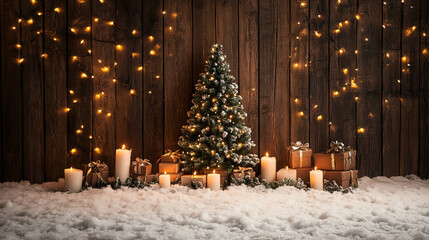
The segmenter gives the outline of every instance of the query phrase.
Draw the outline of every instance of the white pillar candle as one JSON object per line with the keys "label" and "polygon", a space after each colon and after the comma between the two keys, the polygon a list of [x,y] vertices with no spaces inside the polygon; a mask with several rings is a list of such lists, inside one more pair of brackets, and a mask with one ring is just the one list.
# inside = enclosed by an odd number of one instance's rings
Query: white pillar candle
{"label": "white pillar candle", "polygon": [[83,175],[83,171],[79,169],[75,169],[71,168],[70,169],[66,169],[64,170],[65,178],[65,189],[66,191],[69,190],[73,192],[80,192],[80,191],[82,187]]}
{"label": "white pillar candle", "polygon": [[269,158],[268,153],[266,153],[266,156],[262,157],[261,162],[261,180],[265,179],[267,183],[274,182],[276,179],[276,158],[274,157],[270,157]]}
{"label": "white pillar candle", "polygon": [[170,186],[170,175],[165,173],[160,175],[159,176],[159,184],[161,188],[169,188]]}
{"label": "white pillar candle", "polygon": [[220,174],[216,174],[214,169],[213,174],[208,174],[207,177],[207,187],[211,189],[212,190],[216,190],[214,191],[220,190]]}
{"label": "white pillar candle", "polygon": [[310,187],[314,189],[323,190],[323,171],[319,170],[318,171],[316,166],[315,169],[311,171],[310,172]]}
{"label": "white pillar candle", "polygon": [[116,179],[117,178],[119,177],[121,182],[124,183],[129,176],[130,171],[131,155],[131,150],[125,149],[125,144],[124,146],[123,144],[122,149],[116,149],[115,173],[115,175]]}
{"label": "white pillar candle", "polygon": [[293,180],[294,184],[296,183],[297,174],[296,169],[289,169],[287,165],[286,168],[284,168],[280,169],[277,173],[277,181],[282,181],[284,179],[288,179],[288,178]]}

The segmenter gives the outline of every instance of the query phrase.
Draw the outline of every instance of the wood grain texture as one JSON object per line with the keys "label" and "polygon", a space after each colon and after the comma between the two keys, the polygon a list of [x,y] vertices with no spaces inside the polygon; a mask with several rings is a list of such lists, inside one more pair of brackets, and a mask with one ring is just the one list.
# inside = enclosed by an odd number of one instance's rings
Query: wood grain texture
{"label": "wood grain texture", "polygon": [[242,97],[242,103],[244,107],[244,111],[248,114],[244,121],[246,125],[252,129],[252,139],[257,146],[252,149],[252,153],[259,154],[259,112],[258,97],[259,87],[258,78],[259,74],[258,61],[258,1],[254,0],[247,0],[243,1],[239,1],[239,84],[240,82],[239,90]]}
{"label": "wood grain texture", "polygon": [[238,41],[239,41],[238,34],[238,27],[239,23],[238,14],[238,0],[216,0],[216,43],[223,45],[223,51],[226,56],[226,60],[228,63],[231,71],[230,74],[235,77],[236,81],[234,82],[238,82],[239,77],[238,72],[238,60],[239,54],[238,50],[239,46]]}
{"label": "wood grain texture", "polygon": [[310,129],[309,135],[310,135],[309,143],[314,153],[325,151],[329,146],[329,127],[328,123],[329,119],[329,34],[329,0],[312,0],[310,3],[310,21],[309,44],[310,58],[309,69],[310,73],[309,94],[309,107],[310,115],[309,119]]}
{"label": "wood grain texture", "polygon": [[[164,77],[163,68],[164,45],[163,32],[164,31],[162,10],[163,12],[163,5],[162,1],[145,0],[143,3],[143,50],[144,75],[143,90],[143,109],[144,114],[143,119],[144,124],[143,129],[144,157],[150,159],[154,164],[164,151],[164,91],[164,86],[163,81]],[[154,49],[160,47],[156,55],[150,55],[149,49]]]}
{"label": "wood grain texture", "polygon": [[[291,59],[290,76],[290,129],[291,141],[295,142],[296,141],[309,142],[309,101],[308,97],[309,87],[308,53],[309,49],[308,43],[309,15],[308,3],[297,1],[291,1],[291,23],[290,27],[291,31],[290,35],[291,39],[290,50]],[[302,3],[306,3],[303,6]]]}
{"label": "wood grain texture", "polygon": [[429,56],[429,14],[427,14],[429,11],[429,1],[421,1],[421,7],[420,14],[421,12],[420,25],[420,77],[420,97],[419,101],[420,105],[419,114],[420,118],[419,143],[419,176],[424,179],[429,178]]}
{"label": "wood grain texture", "polygon": [[193,76],[192,74],[193,85],[195,85],[198,79],[200,74],[204,72],[206,63],[205,63],[208,58],[210,49],[215,42],[216,44],[216,38],[215,33],[216,28],[215,5],[215,0],[193,0],[192,19],[192,54],[193,52],[192,62]]}
{"label": "wood grain texture", "polygon": [[[22,67],[23,121],[23,179],[39,183],[43,182],[44,178],[44,87],[43,69],[44,59],[41,55],[44,53],[43,44],[44,35],[43,22],[43,16],[39,16],[34,13],[43,9],[42,2],[37,2],[33,5],[30,1],[22,0],[21,2],[22,20],[22,56],[24,60]],[[66,39],[59,39],[63,41]]]}
{"label": "wood grain texture", "polygon": [[188,0],[179,2],[172,0],[164,0],[164,7],[166,12],[177,13],[177,18],[170,15],[164,17],[164,98],[165,102],[164,109],[164,148],[173,150],[178,148],[177,142],[181,132],[181,127],[186,123],[187,117],[187,111],[189,111],[191,104],[191,95],[193,87],[192,64],[192,2]]}
{"label": "wood grain texture", "polygon": [[360,0],[358,7],[358,12],[360,19],[357,23],[357,48],[358,52],[357,57],[357,68],[359,69],[356,80],[359,100],[357,102],[356,122],[358,129],[363,128],[365,132],[358,132],[357,139],[357,143],[361,156],[361,167],[359,173],[362,176],[367,176],[372,177],[380,175],[382,170],[381,161],[382,157],[381,152],[381,110],[382,106],[381,101],[381,67],[382,41],[381,34],[382,16],[382,4],[380,1],[366,0]]}
{"label": "wood grain texture", "polygon": [[[71,109],[67,114],[67,142],[68,158],[67,167],[81,167],[81,163],[88,163],[92,158],[92,140],[89,138],[93,135],[92,128],[92,109],[93,90],[91,77],[92,75],[92,67],[91,54],[87,51],[92,49],[92,31],[91,6],[89,1],[81,3],[77,1],[68,1],[68,15],[67,53],[68,57],[67,62],[68,65],[67,78],[68,93],[67,98],[67,107]],[[71,32],[71,28],[76,29],[76,33]],[[82,134],[77,134],[76,130],[81,130]],[[76,149],[76,153],[72,153],[71,149]],[[75,104],[74,100],[79,100]]]}
{"label": "wood grain texture", "polygon": [[[416,0],[405,1],[403,5],[402,44],[401,79],[401,134],[400,157],[400,175],[418,174],[418,153],[419,145],[417,136],[419,135],[419,99],[418,95],[419,89],[419,48],[415,46],[419,46],[419,28],[416,27],[419,23],[420,9],[420,1]],[[416,28],[413,30],[413,25]]]}
{"label": "wood grain texture", "polygon": [[[116,62],[118,63],[116,67],[116,112],[115,117],[116,147],[122,146],[123,143],[132,148],[132,159],[143,156],[143,125],[142,121],[143,115],[142,109],[143,89],[143,84],[142,79],[143,75],[142,62],[142,36],[141,32],[142,14],[142,2],[138,0],[123,1],[116,0],[116,26],[115,30],[116,44],[124,46],[122,49],[116,48]],[[132,89],[135,93],[131,94]]]}
{"label": "wood grain texture", "polygon": [[[354,56],[356,48],[356,18],[350,18],[348,24],[343,23],[345,16],[355,16],[356,10],[356,1],[340,2],[330,1],[330,33],[331,37],[330,48],[330,70],[329,74],[330,98],[330,140],[336,140],[344,142],[345,145],[356,148],[356,113],[355,92],[350,90],[346,91],[341,90],[356,77],[356,57]],[[340,23],[344,24],[342,28],[338,27]],[[336,33],[335,29],[340,29],[340,32]],[[339,50],[344,50],[342,55]],[[338,92],[338,95],[334,95],[334,92]]]}
{"label": "wood grain texture", "polygon": [[400,155],[400,116],[401,112],[400,93],[401,65],[401,5],[400,1],[388,1],[383,7],[383,33],[383,45],[382,84],[382,151],[383,175],[388,176],[394,176],[399,175]]}
{"label": "wood grain texture", "polygon": [[95,98],[93,102],[93,156],[93,160],[101,160],[109,164],[110,175],[113,176],[115,171],[115,147],[117,147],[115,141],[115,123],[116,115],[115,111],[116,107],[115,86],[113,79],[115,79],[115,48],[124,51],[125,46],[119,47],[115,47],[115,25],[108,22],[115,21],[115,0],[105,0],[104,3],[97,1],[92,1],[92,13],[93,19],[98,18],[99,22],[93,22],[92,33],[92,65],[94,78],[92,79],[93,83],[93,93],[102,95],[99,99]]}
{"label": "wood grain texture", "polygon": [[20,48],[16,48],[17,44],[21,44],[21,35],[20,37],[21,26],[18,22],[20,15],[20,1],[6,0],[1,2],[2,7],[1,11],[1,64],[2,104],[3,155],[2,170],[4,173],[4,181],[18,181],[22,179],[22,156],[23,152],[22,143],[22,97],[21,66],[17,61],[22,58]]}
{"label": "wood grain texture", "polygon": [[[59,14],[53,10],[56,8],[66,9],[66,2],[58,0],[45,0],[45,12],[44,16],[45,28],[45,34],[44,43],[46,56],[44,59],[44,74],[45,120],[44,124],[45,130],[45,160],[44,164],[45,174],[45,181],[54,181],[63,176],[63,171],[67,166],[67,112],[63,110],[67,107],[67,46],[65,41],[67,37],[66,14]],[[56,42],[52,39],[55,37],[61,40]]]}
{"label": "wood grain texture", "polygon": [[271,156],[276,156],[278,169],[286,166],[286,147],[290,141],[288,132],[289,124],[289,83],[288,79],[289,75],[289,27],[286,20],[289,19],[289,1],[265,0],[259,2],[259,47],[264,51],[260,51],[259,58],[260,67],[259,69],[260,75],[259,79],[260,83],[259,90],[259,127],[261,130],[259,135],[260,149],[261,153],[269,152]]}

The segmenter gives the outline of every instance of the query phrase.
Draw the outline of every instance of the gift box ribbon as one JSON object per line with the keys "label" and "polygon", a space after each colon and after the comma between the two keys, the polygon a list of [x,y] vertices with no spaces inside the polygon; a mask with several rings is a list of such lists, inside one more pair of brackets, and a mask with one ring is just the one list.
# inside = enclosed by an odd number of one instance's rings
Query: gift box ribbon
{"label": "gift box ribbon", "polygon": [[89,169],[88,170],[86,176],[88,176],[91,172],[95,173],[98,177],[99,180],[104,181],[104,180],[101,175],[101,172],[107,168],[107,164],[103,163],[99,160],[95,161],[92,161],[87,165]]}
{"label": "gift box ribbon", "polygon": [[249,167],[243,167],[239,166],[239,169],[235,169],[234,168],[233,173],[240,173],[240,177],[244,177],[245,176],[245,172],[246,173],[253,171],[253,168]]}

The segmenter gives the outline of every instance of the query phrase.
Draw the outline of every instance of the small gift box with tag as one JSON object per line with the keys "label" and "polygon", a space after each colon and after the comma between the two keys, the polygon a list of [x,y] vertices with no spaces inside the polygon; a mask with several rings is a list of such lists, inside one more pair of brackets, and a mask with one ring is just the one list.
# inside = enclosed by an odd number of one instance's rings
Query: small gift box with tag
{"label": "small gift box with tag", "polygon": [[150,174],[151,174],[152,166],[149,160],[147,159],[136,158],[136,160],[134,161],[132,161],[130,168],[130,173],[133,175],[137,175],[146,176]]}
{"label": "small gift box with tag", "polygon": [[312,151],[309,147],[309,143],[307,143],[303,144],[302,142],[298,141],[296,142],[292,142],[290,146],[286,148],[286,159],[287,165],[291,168],[304,168],[311,167],[311,163]]}
{"label": "small gift box with tag", "polygon": [[254,176],[255,178],[255,173],[251,167],[239,167],[239,169],[234,169],[233,172],[233,177],[236,179],[242,179],[247,176],[249,176],[251,181],[252,179],[253,181]]}
{"label": "small gift box with tag", "polygon": [[334,141],[330,143],[330,149],[323,153],[318,153],[314,154],[315,165],[318,169],[325,170],[336,170],[340,171],[351,170],[356,168],[356,150],[353,150],[348,147],[344,147],[344,144],[342,142]]}
{"label": "small gift box with tag", "polygon": [[176,163],[180,161],[180,155],[181,157],[180,150],[177,150],[173,152],[171,150],[167,150],[165,154],[162,155],[160,161],[163,163]]}
{"label": "small gift box with tag", "polygon": [[89,163],[84,165],[84,172],[86,172],[86,176],[85,178],[88,185],[92,187],[95,187],[99,184],[103,182],[107,182],[108,180],[109,172],[109,168],[107,164],[103,163],[99,160],[97,161],[93,161]]}

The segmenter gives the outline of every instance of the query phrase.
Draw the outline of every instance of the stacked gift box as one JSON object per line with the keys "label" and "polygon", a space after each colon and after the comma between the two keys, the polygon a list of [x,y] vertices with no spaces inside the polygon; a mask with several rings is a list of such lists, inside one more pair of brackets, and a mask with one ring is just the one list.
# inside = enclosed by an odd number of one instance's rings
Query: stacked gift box
{"label": "stacked gift box", "polygon": [[353,150],[349,147],[344,147],[344,144],[342,142],[334,141],[330,143],[330,148],[326,152],[313,154],[314,158],[315,164],[319,170],[324,170],[324,180],[334,181],[340,186],[344,188],[353,187],[357,186],[358,170],[356,170],[356,150]]}
{"label": "stacked gift box", "polygon": [[[309,147],[309,143],[304,144],[299,141],[295,142],[292,142],[291,145],[286,148],[286,163],[289,168],[296,170],[296,179],[300,178],[306,183],[310,183],[310,172],[312,169],[312,151]],[[276,180],[280,181],[283,179],[278,179]]]}
{"label": "stacked gift box", "polygon": [[152,165],[148,159],[135,158],[137,159],[131,163],[130,168],[130,175],[134,182],[135,181],[139,180],[137,181],[143,182],[147,181],[146,179],[151,173],[152,169]]}
{"label": "stacked gift box", "polygon": [[236,179],[244,179],[245,177],[249,177],[252,182],[256,174],[252,167],[239,167],[239,169],[237,169],[233,170],[233,177]]}
{"label": "stacked gift box", "polygon": [[161,174],[169,174],[171,182],[175,182],[179,179],[180,179],[183,174],[183,172],[181,172],[180,165],[180,155],[179,150],[174,152],[168,150],[165,154],[161,156],[158,167],[159,169],[157,176]]}

